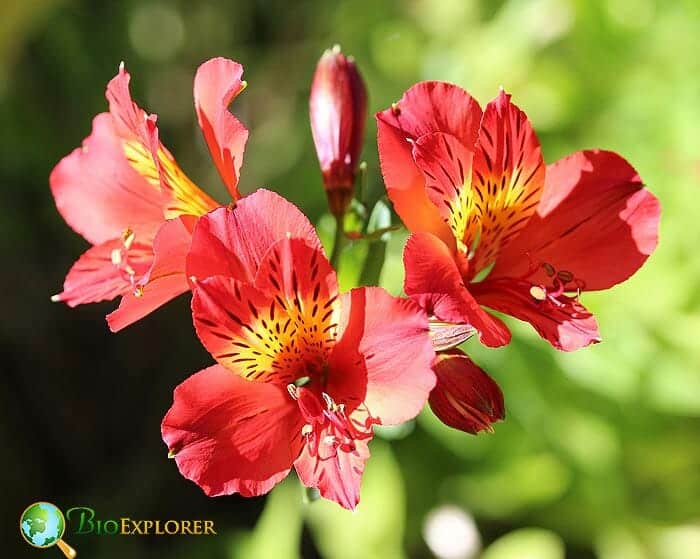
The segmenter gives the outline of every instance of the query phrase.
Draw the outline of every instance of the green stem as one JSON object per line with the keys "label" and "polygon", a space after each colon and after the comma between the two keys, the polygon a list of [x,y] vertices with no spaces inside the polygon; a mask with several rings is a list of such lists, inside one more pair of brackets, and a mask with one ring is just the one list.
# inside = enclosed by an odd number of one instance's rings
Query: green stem
{"label": "green stem", "polygon": [[336,230],[330,262],[336,272],[339,270],[340,259],[340,255],[346,240],[344,228],[344,215],[340,215],[335,217],[336,219]]}
{"label": "green stem", "polygon": [[386,256],[386,242],[380,239],[378,240],[369,242],[369,246],[368,253],[361,272],[359,283],[360,286],[370,286],[379,285],[379,281]]}
{"label": "green stem", "polygon": [[367,163],[364,161],[362,161],[359,166],[358,180],[357,181],[358,185],[358,189],[357,200],[364,206],[366,203],[365,197],[367,188]]}
{"label": "green stem", "polygon": [[302,500],[304,504],[310,504],[320,499],[320,495],[318,489],[314,488],[307,488],[302,485]]}

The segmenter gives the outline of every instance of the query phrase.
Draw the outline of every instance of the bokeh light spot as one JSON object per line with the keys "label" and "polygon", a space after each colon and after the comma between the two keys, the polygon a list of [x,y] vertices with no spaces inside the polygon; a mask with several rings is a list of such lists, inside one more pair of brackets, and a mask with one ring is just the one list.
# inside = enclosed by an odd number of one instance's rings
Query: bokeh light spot
{"label": "bokeh light spot", "polygon": [[161,62],[171,59],[183,45],[185,37],[185,27],[182,17],[176,8],[172,5],[156,3],[146,3],[136,7],[131,15],[129,23],[129,37],[134,50],[144,59],[155,62]]}
{"label": "bokeh light spot", "polygon": [[440,559],[469,559],[476,556],[481,547],[481,539],[476,525],[472,517],[463,510],[455,506],[447,505],[432,510],[426,517],[423,528],[423,536],[430,550]]}

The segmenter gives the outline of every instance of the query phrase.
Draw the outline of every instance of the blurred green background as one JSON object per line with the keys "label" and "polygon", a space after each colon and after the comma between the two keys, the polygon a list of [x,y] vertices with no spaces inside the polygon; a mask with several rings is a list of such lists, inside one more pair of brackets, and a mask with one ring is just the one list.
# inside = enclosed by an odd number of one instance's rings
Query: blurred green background
{"label": "blurred green background", "polygon": [[[700,179],[700,6],[697,0],[410,0],[299,1],[271,0],[216,2],[4,0],[0,8],[0,230],[4,270],[0,276],[2,365],[3,525],[8,557],[38,556],[17,535],[16,520],[25,506],[42,498],[63,507],[90,505],[100,518],[200,518],[216,520],[218,538],[68,537],[82,557],[249,557],[562,559],[697,559],[700,555],[700,277],[698,210]],[[140,104],[159,115],[160,135],[189,175],[221,201],[227,200],[201,139],[192,109],[192,78],[199,63],[218,54],[243,62],[249,86],[232,107],[251,131],[242,174],[244,192],[266,185],[294,200],[328,234],[325,203],[308,124],[308,88],[318,55],[335,42],[356,57],[370,92],[370,111],[384,109],[418,79],[443,79],[461,84],[485,104],[502,84],[533,120],[548,163],[576,149],[599,147],[618,151],[630,160],[663,205],[660,247],[637,276],[613,290],[583,297],[599,320],[604,343],[572,354],[557,353],[528,327],[511,321],[515,335],[511,346],[494,352],[469,341],[465,349],[503,386],[509,415],[493,435],[469,436],[443,426],[427,411],[413,424],[385,433],[373,442],[359,509],[354,515],[326,502],[302,504],[302,492],[293,477],[264,499],[209,498],[180,476],[160,439],[159,425],[176,384],[211,361],[193,335],[185,297],[120,334],[110,335],[103,318],[112,303],[72,309],[48,303],[86,243],[66,227],[55,210],[46,179],[53,165],[87,136],[92,116],[105,109],[104,88],[123,59],[132,74],[132,91]],[[391,238],[381,284],[400,293],[402,232]],[[382,195],[373,122],[370,118],[364,150],[371,199]],[[356,244],[344,254],[344,284],[354,282],[365,246]]]}

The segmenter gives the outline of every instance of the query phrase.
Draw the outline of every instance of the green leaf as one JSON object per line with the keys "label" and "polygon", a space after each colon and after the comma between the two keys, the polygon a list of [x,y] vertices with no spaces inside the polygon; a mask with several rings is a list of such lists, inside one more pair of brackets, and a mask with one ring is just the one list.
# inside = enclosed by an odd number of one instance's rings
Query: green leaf
{"label": "green leaf", "polygon": [[365,239],[370,243],[367,256],[364,262],[363,268],[359,278],[359,284],[368,286],[379,284],[382,271],[386,257],[386,243],[391,239],[391,233],[394,229],[391,224],[391,211],[385,202],[379,200],[375,205],[370,215],[367,227],[367,231]]}
{"label": "green leaf", "polygon": [[317,546],[322,556],[328,559],[391,559],[405,557],[402,548],[405,510],[404,489],[401,472],[389,445],[380,440],[375,439],[371,444],[372,455],[367,464],[362,484],[361,501],[355,512],[345,510],[335,503],[322,499],[306,507],[306,518]]}
{"label": "green leaf", "polygon": [[391,211],[387,204],[382,200],[378,200],[375,205],[370,215],[367,227],[367,234],[370,235],[379,231],[381,236],[382,231],[386,231],[382,239],[386,242],[389,238],[388,230],[392,228],[391,217]]}
{"label": "green leaf", "polygon": [[482,559],[565,559],[564,543],[558,535],[548,530],[533,528],[525,528],[506,534],[490,545],[483,553]]}
{"label": "green leaf", "polygon": [[248,559],[252,557],[273,557],[281,559],[296,559],[300,557],[300,545],[302,525],[302,501],[298,483],[294,476],[290,476],[273,490],[268,497],[264,510],[252,532],[245,534],[239,534],[233,541],[231,557],[235,559]]}

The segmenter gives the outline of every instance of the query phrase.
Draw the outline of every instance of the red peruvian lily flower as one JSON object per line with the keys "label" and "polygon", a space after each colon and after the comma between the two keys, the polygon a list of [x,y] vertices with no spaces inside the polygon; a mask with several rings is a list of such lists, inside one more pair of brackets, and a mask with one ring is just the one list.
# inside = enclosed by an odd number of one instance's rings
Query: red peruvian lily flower
{"label": "red peruvian lily flower", "polygon": [[[159,141],[155,115],[149,115],[132,101],[129,90],[130,77],[122,65],[107,87],[109,111],[95,116],[91,134],[84,140],[83,145],[61,160],[51,173],[50,184],[58,210],[70,226],[92,244],[69,271],[62,292],[51,299],[65,302],[70,306],[122,297],[119,308],[107,317],[110,328],[116,331],[134,322],[171,299],[189,289],[185,273],[185,258],[189,247],[192,229],[197,218],[220,205],[201,190],[184,174],[169,151]],[[199,122],[216,167],[234,200],[240,199],[237,184],[248,131],[226,108],[244,86],[241,64],[218,57],[202,64],[196,74],[194,84],[195,106]]]}
{"label": "red peruvian lily flower", "polygon": [[[246,496],[264,495],[294,467],[302,483],[351,510],[359,503],[359,488],[374,424],[396,424],[414,417],[423,406],[436,380],[431,368],[435,356],[428,333],[427,315],[413,302],[392,297],[380,288],[361,288],[339,295],[336,274],[324,255],[313,228],[293,206],[272,193],[265,193],[269,200],[278,199],[274,212],[258,215],[245,208],[254,195],[243,200],[234,212],[224,207],[201,218],[195,229],[188,270],[197,270],[192,307],[197,335],[218,363],[195,374],[175,389],[173,405],[163,420],[162,435],[183,476],[197,483],[210,496],[237,493]],[[287,226],[291,228],[277,241],[274,237]]]}
{"label": "red peruvian lily flower", "polygon": [[468,324],[478,331],[481,341],[487,346],[500,346],[509,342],[511,334],[503,322],[481,308],[485,306],[528,322],[555,347],[568,352],[601,340],[594,316],[578,301],[580,292],[607,289],[631,276],[654,250],[658,240],[659,204],[629,163],[615,153],[597,150],[578,152],[551,165],[544,164],[538,140],[526,116],[503,91],[483,110],[461,87],[439,82],[424,82],[411,87],[399,102],[377,115],[381,164],[390,199],[412,234],[405,249],[405,291],[440,321],[450,324]]}

